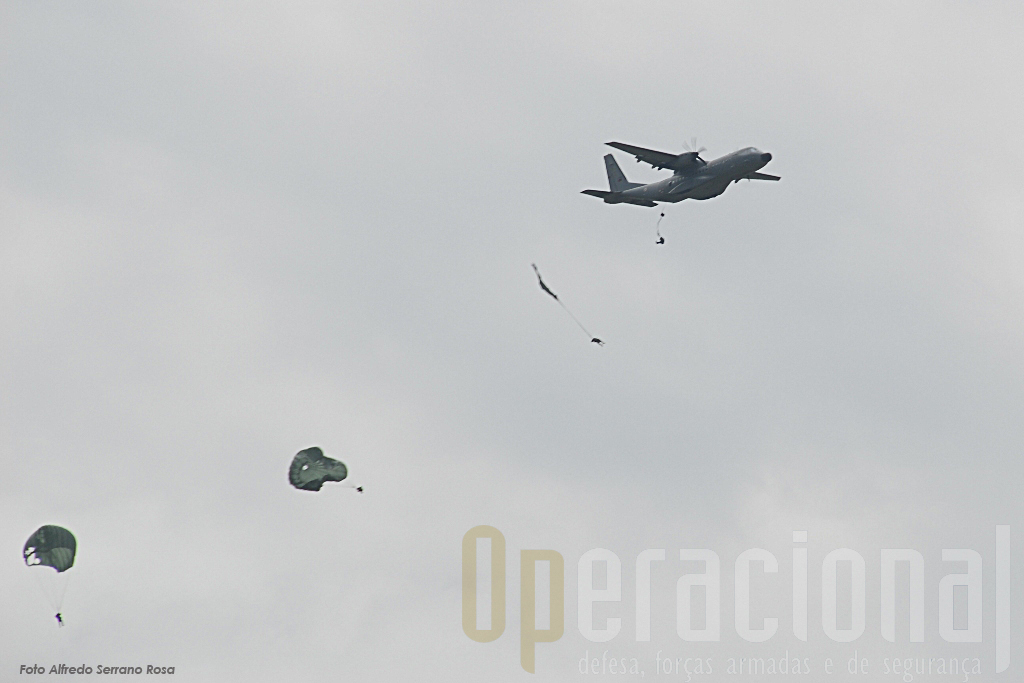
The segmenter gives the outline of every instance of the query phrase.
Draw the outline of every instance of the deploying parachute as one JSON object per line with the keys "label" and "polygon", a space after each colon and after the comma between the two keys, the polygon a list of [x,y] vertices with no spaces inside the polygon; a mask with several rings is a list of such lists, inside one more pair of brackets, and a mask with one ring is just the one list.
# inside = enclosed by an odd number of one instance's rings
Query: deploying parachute
{"label": "deploying parachute", "polygon": [[76,537],[65,528],[53,525],[44,525],[32,534],[26,542],[23,551],[23,558],[28,567],[50,567],[56,570],[57,575],[41,576],[40,572],[32,571],[51,606],[56,612],[55,616],[59,626],[64,626],[60,611],[67,585],[67,577],[64,573],[73,566],[77,547]]}
{"label": "deploying parachute", "polygon": [[289,470],[289,481],[297,489],[312,491],[319,491],[325,482],[339,482],[345,479],[348,473],[346,467],[342,462],[325,456],[319,447],[311,447],[298,452],[292,460]]}
{"label": "deploying parachute", "polygon": [[48,566],[53,568],[59,573],[63,572],[73,566],[77,544],[74,535],[65,528],[53,525],[44,525],[31,535],[24,546],[23,555],[26,565],[31,566]]}
{"label": "deploying parachute", "polygon": [[536,274],[540,288],[558,302],[560,305],[570,316],[587,336],[591,338],[591,342],[603,347],[605,342],[596,337],[593,337],[576,317],[558,296],[558,295],[551,290],[543,280],[536,264],[531,264]]}

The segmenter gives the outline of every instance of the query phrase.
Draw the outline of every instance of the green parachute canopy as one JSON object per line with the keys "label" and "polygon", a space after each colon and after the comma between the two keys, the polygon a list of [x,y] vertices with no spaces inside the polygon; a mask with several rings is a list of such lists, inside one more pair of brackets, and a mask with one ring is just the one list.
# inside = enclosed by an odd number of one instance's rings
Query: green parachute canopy
{"label": "green parachute canopy", "polygon": [[73,566],[77,544],[74,535],[65,528],[53,525],[44,525],[32,534],[24,546],[23,555],[27,566],[48,566],[53,568],[59,573],[63,572]]}
{"label": "green parachute canopy", "polygon": [[348,473],[345,465],[341,462],[325,456],[319,447],[311,447],[298,452],[292,460],[289,470],[289,480],[294,487],[302,490],[319,491],[324,483],[330,481],[339,482],[345,479]]}

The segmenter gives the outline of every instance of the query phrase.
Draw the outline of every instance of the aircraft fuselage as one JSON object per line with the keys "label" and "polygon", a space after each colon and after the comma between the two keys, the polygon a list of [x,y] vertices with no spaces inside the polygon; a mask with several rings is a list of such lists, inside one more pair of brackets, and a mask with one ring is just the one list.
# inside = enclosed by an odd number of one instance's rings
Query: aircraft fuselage
{"label": "aircraft fuselage", "polygon": [[[635,200],[676,203],[685,199],[703,200],[715,197],[723,193],[731,183],[745,178],[765,166],[772,159],[771,154],[750,147],[726,155],[711,161],[689,173],[684,174],[677,172],[669,178],[619,192],[604,199],[609,203],[620,203]],[[690,187],[697,181],[702,181],[694,187]]]}

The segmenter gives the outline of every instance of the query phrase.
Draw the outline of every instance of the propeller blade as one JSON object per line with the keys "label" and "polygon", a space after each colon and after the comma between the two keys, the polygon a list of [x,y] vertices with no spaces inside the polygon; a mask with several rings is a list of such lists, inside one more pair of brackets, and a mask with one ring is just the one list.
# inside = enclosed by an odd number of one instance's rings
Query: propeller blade
{"label": "propeller blade", "polygon": [[700,154],[707,151],[706,147],[697,147],[697,140],[695,136],[687,143],[683,143],[684,150],[688,153],[695,154],[697,158],[702,160]]}

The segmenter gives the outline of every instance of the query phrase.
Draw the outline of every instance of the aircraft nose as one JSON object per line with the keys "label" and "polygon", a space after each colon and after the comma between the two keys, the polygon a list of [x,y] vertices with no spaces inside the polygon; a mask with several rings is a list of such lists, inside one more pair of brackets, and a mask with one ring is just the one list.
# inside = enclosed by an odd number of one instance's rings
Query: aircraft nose
{"label": "aircraft nose", "polygon": [[769,162],[772,158],[772,154],[765,152],[760,155],[762,161],[765,163]]}

